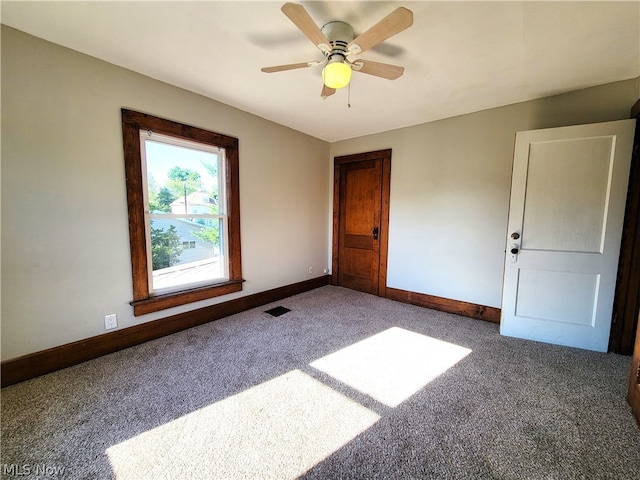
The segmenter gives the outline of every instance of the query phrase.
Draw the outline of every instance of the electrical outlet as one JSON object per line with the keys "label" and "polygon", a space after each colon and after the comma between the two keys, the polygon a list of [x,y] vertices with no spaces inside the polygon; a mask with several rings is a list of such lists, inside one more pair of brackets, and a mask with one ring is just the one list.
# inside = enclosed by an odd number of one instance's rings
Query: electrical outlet
{"label": "electrical outlet", "polygon": [[104,317],[105,325],[105,329],[107,330],[112,329],[117,327],[117,315],[115,314],[109,314]]}
{"label": "electrical outlet", "polygon": [[309,270],[308,270],[310,275],[313,274],[313,267],[311,266],[309,266]]}

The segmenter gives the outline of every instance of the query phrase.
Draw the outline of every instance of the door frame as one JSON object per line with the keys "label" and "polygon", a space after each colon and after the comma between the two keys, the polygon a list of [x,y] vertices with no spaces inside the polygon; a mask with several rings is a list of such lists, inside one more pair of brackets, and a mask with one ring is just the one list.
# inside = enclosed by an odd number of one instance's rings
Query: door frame
{"label": "door frame", "polygon": [[631,364],[627,399],[638,424],[640,427],[640,313],[637,319],[637,330],[635,340],[635,347]]}
{"label": "door frame", "polygon": [[636,125],[626,205],[614,302],[613,315],[609,346],[610,352],[626,355],[632,355],[634,350],[635,333],[638,327],[638,320],[640,313],[640,99],[632,106],[630,118],[636,118]]}
{"label": "door frame", "polygon": [[340,189],[341,181],[340,174],[341,166],[345,164],[374,160],[382,160],[381,210],[380,215],[379,242],[378,296],[386,297],[387,262],[388,250],[389,201],[390,195],[391,149],[384,149],[375,151],[334,157],[333,217],[332,265],[331,284],[338,285],[339,251],[340,201]]}

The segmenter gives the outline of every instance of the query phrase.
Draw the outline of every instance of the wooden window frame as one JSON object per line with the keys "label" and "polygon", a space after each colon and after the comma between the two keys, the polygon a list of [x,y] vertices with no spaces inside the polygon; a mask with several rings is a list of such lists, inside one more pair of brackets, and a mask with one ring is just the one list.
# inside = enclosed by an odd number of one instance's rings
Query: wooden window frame
{"label": "wooden window frame", "polygon": [[[133,290],[133,299],[130,303],[133,307],[135,316],[142,315],[243,290],[242,283],[240,226],[239,171],[239,144],[236,138],[146,114],[122,108],[122,125],[129,226]],[[229,277],[228,281],[192,288],[188,288],[175,292],[154,295],[150,293],[144,212],[142,163],[141,158],[140,131],[150,131],[178,138],[221,147],[226,150],[225,160],[225,189],[228,223],[228,252],[229,262],[228,269]]]}

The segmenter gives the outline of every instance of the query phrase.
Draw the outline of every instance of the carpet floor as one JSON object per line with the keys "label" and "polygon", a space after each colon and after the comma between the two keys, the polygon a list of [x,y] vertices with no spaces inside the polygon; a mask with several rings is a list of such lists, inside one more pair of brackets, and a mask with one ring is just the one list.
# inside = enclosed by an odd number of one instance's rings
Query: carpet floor
{"label": "carpet floor", "polygon": [[[327,286],[6,388],[1,390],[1,478],[130,479],[567,479],[640,479],[640,431],[625,400],[630,357],[555,346],[499,336],[498,325],[412,306],[337,287]],[[276,317],[264,312],[279,305],[291,310]]]}

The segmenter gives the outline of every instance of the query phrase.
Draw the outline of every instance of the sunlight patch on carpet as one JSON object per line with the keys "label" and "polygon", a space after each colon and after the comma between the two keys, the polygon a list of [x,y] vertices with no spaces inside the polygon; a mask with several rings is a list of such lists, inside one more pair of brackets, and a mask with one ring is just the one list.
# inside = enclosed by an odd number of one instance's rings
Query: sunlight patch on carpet
{"label": "sunlight patch on carpet", "polygon": [[393,327],[380,333],[312,362],[311,366],[390,407],[395,407],[407,399],[469,354],[473,350],[397,327]]}
{"label": "sunlight patch on carpet", "polygon": [[297,369],[271,380],[191,413],[108,448],[107,452],[115,478],[119,480],[147,478],[216,478],[233,479],[264,478],[295,479],[377,422],[380,416]]}

